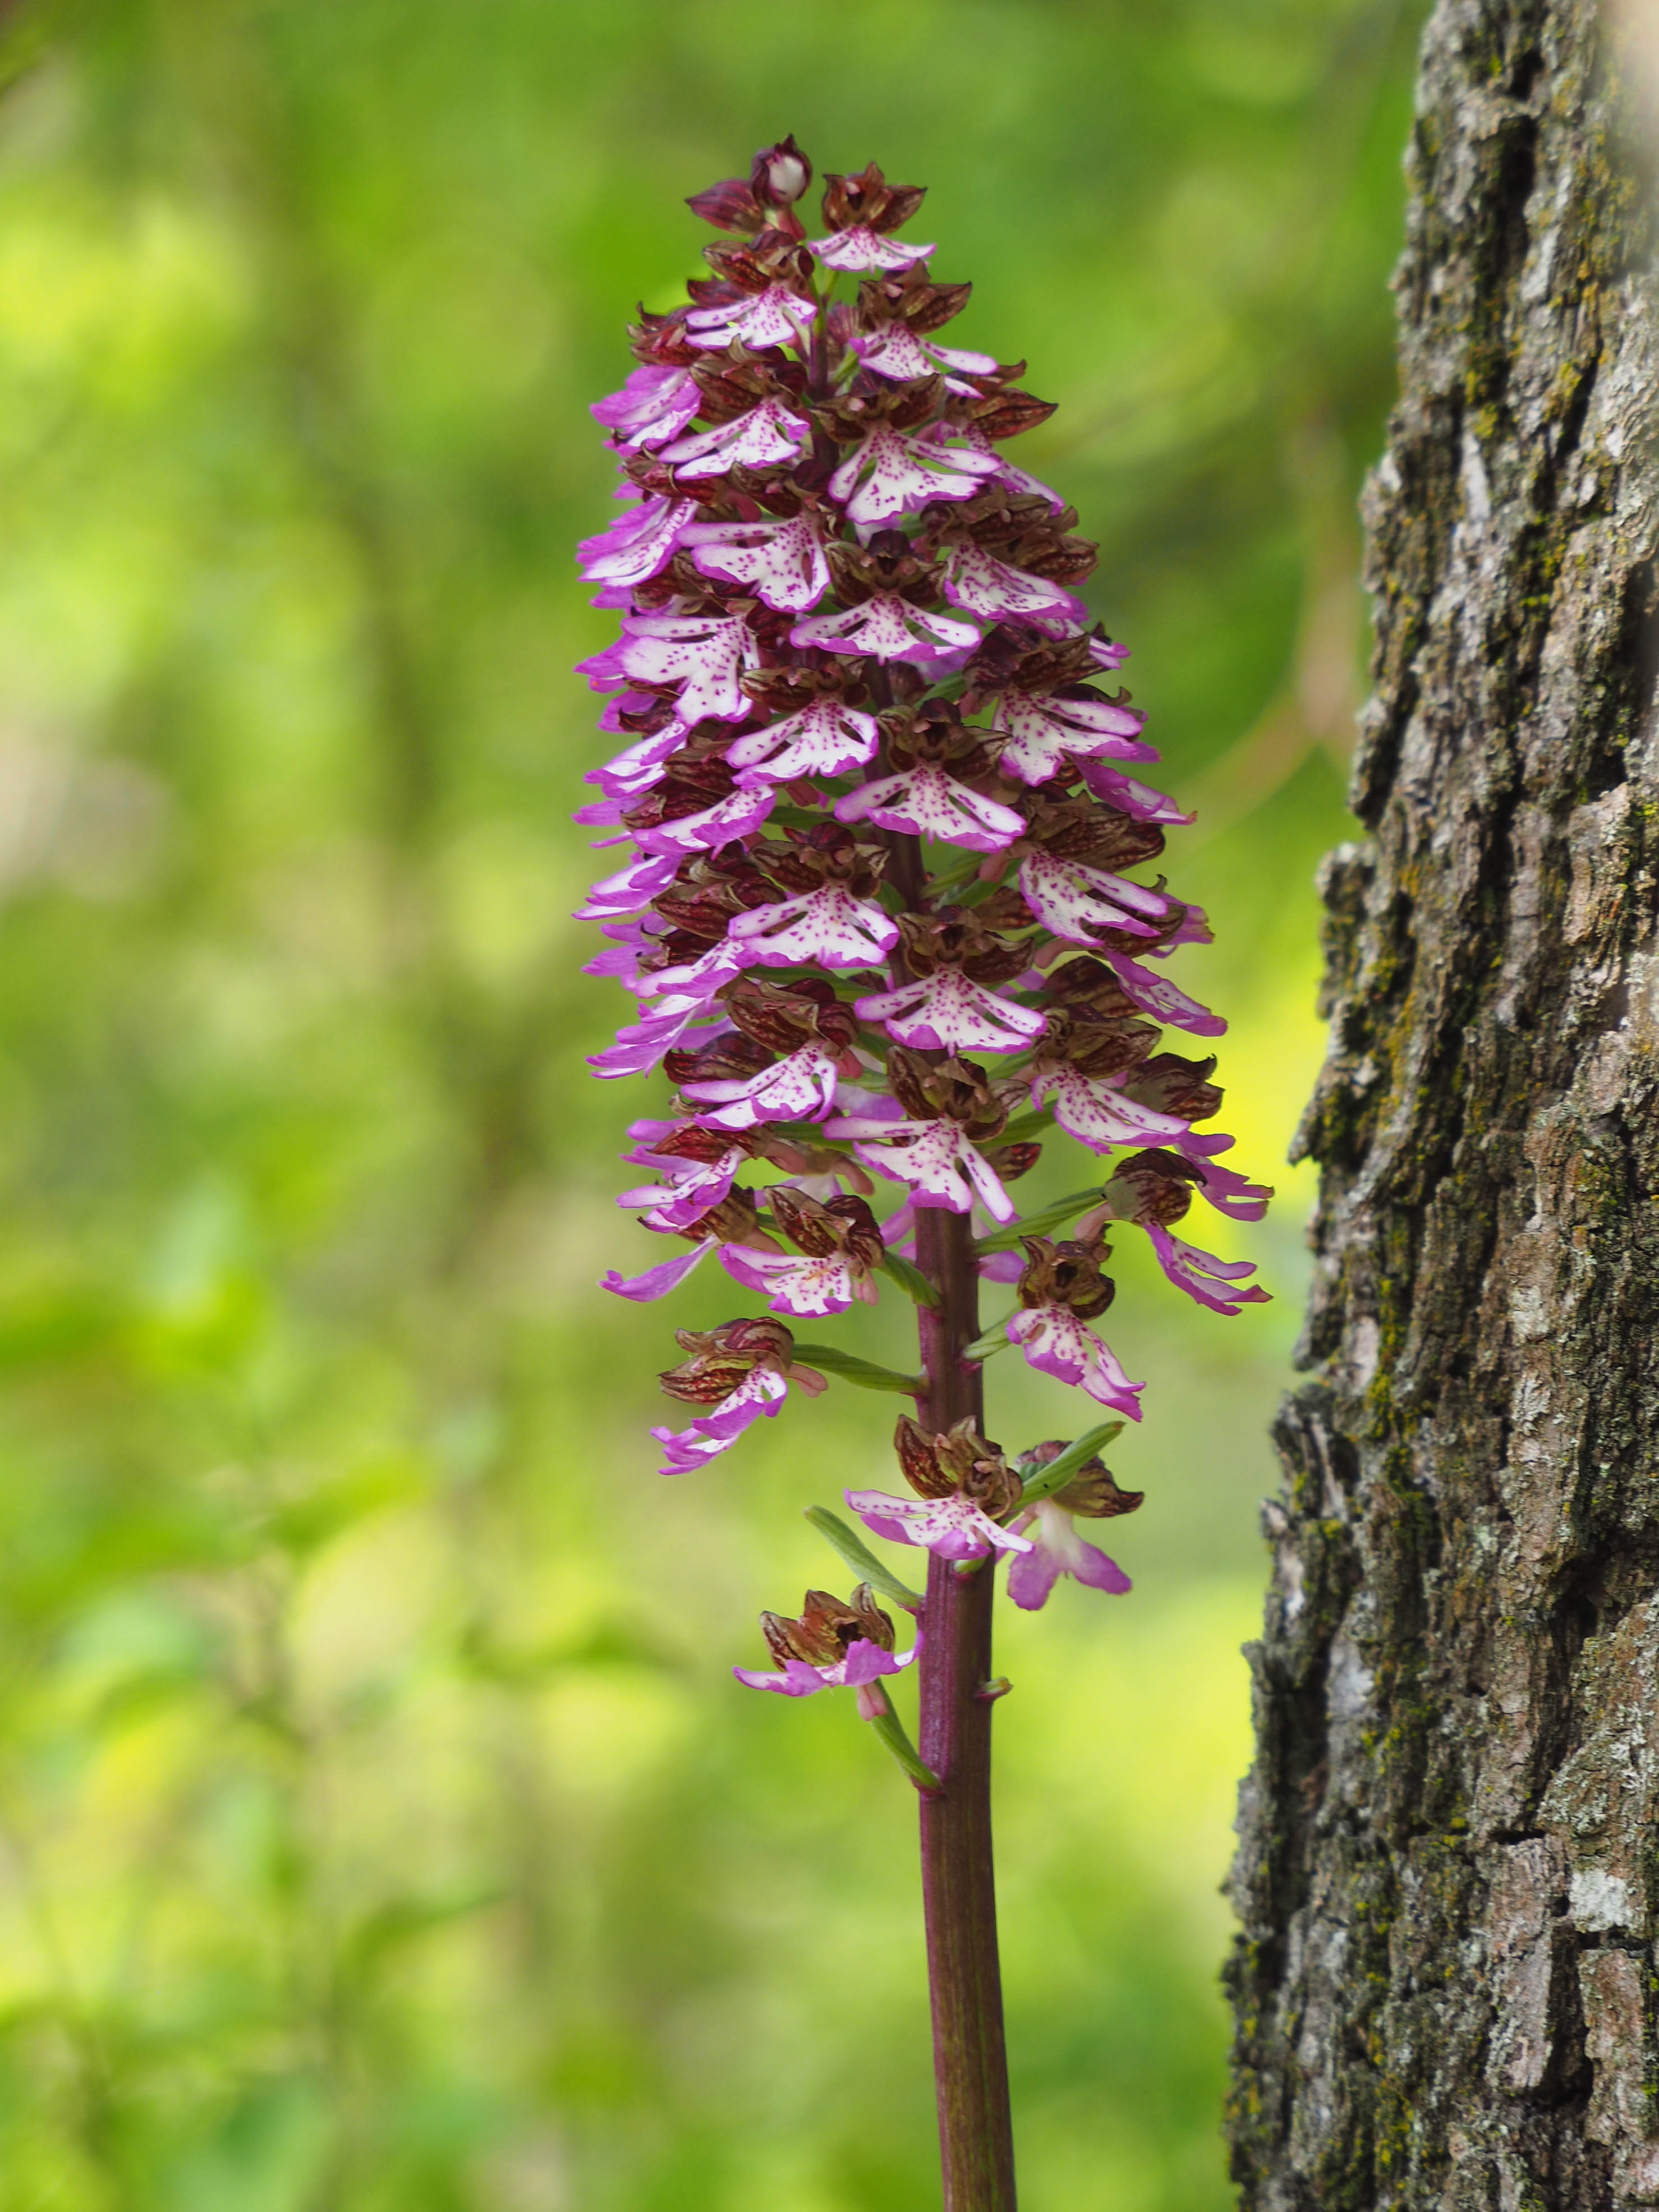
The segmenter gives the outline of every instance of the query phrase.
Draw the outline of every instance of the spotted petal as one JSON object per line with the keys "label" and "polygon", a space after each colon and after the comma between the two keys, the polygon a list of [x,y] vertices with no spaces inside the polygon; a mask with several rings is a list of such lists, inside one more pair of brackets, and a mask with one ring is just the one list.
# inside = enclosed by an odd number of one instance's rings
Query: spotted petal
{"label": "spotted petal", "polygon": [[585,579],[628,591],[655,576],[668,564],[682,539],[686,525],[695,510],[691,502],[663,497],[647,499],[624,511],[605,532],[582,541],[579,548]]}
{"label": "spotted petal", "polygon": [[1087,626],[1088,612],[1082,599],[1061,586],[1001,562],[977,545],[969,544],[953,550],[944,569],[944,593],[953,604],[971,613],[993,621],[1016,619],[1055,638],[1074,635]]}
{"label": "spotted petal", "polygon": [[844,502],[847,517],[860,529],[875,528],[937,500],[971,497],[1001,467],[997,456],[908,438],[885,423],[878,423],[840,465],[829,482],[831,496]]}
{"label": "spotted petal", "polygon": [[857,900],[839,885],[827,884],[815,891],[740,914],[728,925],[727,944],[744,965],[777,966],[818,963],[835,969],[854,969],[882,962],[897,939],[897,927],[879,906]]}
{"label": "spotted petal", "polygon": [[765,605],[779,611],[803,612],[815,605],[830,586],[830,576],[820,536],[809,512],[786,520],[728,521],[694,524],[684,531],[682,541],[692,549],[692,563],[701,573],[749,586]]}
{"label": "spotted petal", "polygon": [[1019,1346],[1030,1365],[1079,1389],[1101,1403],[1136,1420],[1142,1417],[1139,1397],[1146,1384],[1132,1382],[1110,1348],[1070,1311],[1060,1307],[1019,1308],[1006,1324],[1008,1339]]}
{"label": "spotted petal", "polygon": [[764,1121],[821,1120],[835,1105],[837,1052],[815,1041],[746,1079],[719,1079],[684,1084],[684,1095],[701,1109],[699,1119],[717,1127],[736,1130],[750,1128]]}
{"label": "spotted petal", "polygon": [[866,225],[854,224],[821,240],[809,241],[811,250],[825,267],[854,272],[897,272],[908,270],[935,252],[935,246],[907,243],[880,234]]}
{"label": "spotted petal", "polygon": [[1094,948],[1099,945],[1099,932],[1114,931],[1153,939],[1177,904],[1166,895],[1132,883],[1113,873],[1034,850],[1021,863],[1019,884],[1029,908],[1042,926],[1066,941]]}
{"label": "spotted petal", "polygon": [[726,617],[712,615],[647,615],[628,617],[617,644],[579,665],[597,690],[608,689],[621,681],[678,685],[678,716],[687,727],[703,719],[737,721],[747,716],[751,706],[738,684],[741,671],[755,665],[757,652],[754,635],[742,616]]}
{"label": "spotted petal", "polygon": [[1031,785],[1047,781],[1069,758],[1085,762],[1105,756],[1139,762],[1158,758],[1156,750],[1137,740],[1145,716],[1103,699],[1029,694],[1012,686],[999,697],[993,726],[1005,738],[1000,762],[1006,772]]}
{"label": "spotted petal", "polygon": [[1091,1149],[1103,1153],[1122,1145],[1141,1146],[1187,1134],[1188,1126],[1176,1115],[1140,1103],[1126,1097],[1111,1078],[1091,1077],[1068,1065],[1042,1070],[1032,1081],[1033,1103],[1051,1105],[1061,1127]]}
{"label": "spotted petal", "polygon": [[802,1317],[823,1317],[848,1310],[856,1295],[851,1265],[844,1253],[818,1256],[764,1253],[745,1246],[732,1244],[721,1251],[721,1261],[727,1273],[748,1288],[768,1294],[772,1312]]}
{"label": "spotted petal", "polygon": [[808,434],[809,424],[770,398],[739,417],[662,448],[661,456],[683,478],[697,479],[718,477],[737,467],[762,468],[798,454]]}
{"label": "spotted petal", "polygon": [[868,819],[879,827],[951,843],[969,850],[989,853],[1002,850],[1026,833],[1027,824],[1019,814],[951,777],[939,763],[921,762],[911,769],[861,786],[836,802],[836,818],[848,823]]}
{"label": "spotted petal", "polygon": [[901,1498],[874,1491],[846,1491],[846,1502],[872,1532],[889,1540],[925,1547],[948,1559],[980,1559],[998,1549],[1018,1554],[1032,1549],[1030,1540],[995,1522],[974,1502],[957,1495],[938,1499]]}
{"label": "spotted petal", "polygon": [[728,746],[726,757],[740,784],[838,775],[871,761],[879,746],[880,727],[874,716],[848,707],[833,696],[817,699],[799,712],[765,728],[741,735]]}
{"label": "spotted petal", "polygon": [[854,1008],[862,1020],[882,1023],[890,1038],[910,1048],[950,1051],[1022,1051],[1042,1031],[1046,1021],[1042,1012],[1002,999],[957,969],[941,968],[928,976],[906,983],[894,991],[858,999]]}
{"label": "spotted petal", "polygon": [[971,652],[979,643],[980,632],[974,625],[925,610],[895,593],[878,593],[861,605],[798,623],[791,631],[791,642],[798,646],[814,646],[826,652],[872,656],[883,662],[899,661],[923,665]]}
{"label": "spotted petal", "polygon": [[776,283],[759,293],[710,307],[693,308],[686,316],[686,332],[691,344],[702,348],[724,349],[738,337],[751,350],[800,343],[816,313],[814,303]]}
{"label": "spotted petal", "polygon": [[615,433],[613,442],[623,450],[649,449],[677,436],[698,412],[702,396],[690,372],[672,367],[645,366],[634,369],[620,391],[592,405],[593,416]]}
{"label": "spotted petal", "polygon": [[784,1377],[770,1368],[757,1367],[750,1370],[733,1391],[710,1411],[694,1419],[683,1431],[676,1432],[665,1427],[653,1427],[650,1434],[665,1447],[666,1462],[659,1472],[673,1475],[696,1468],[724,1452],[757,1417],[775,1418],[788,1392]]}
{"label": "spotted petal", "polygon": [[884,1121],[871,1115],[828,1122],[826,1134],[853,1139],[859,1158],[884,1176],[909,1185],[911,1205],[968,1213],[976,1200],[1000,1223],[1016,1218],[1016,1207],[993,1168],[957,1124],[947,1120]]}

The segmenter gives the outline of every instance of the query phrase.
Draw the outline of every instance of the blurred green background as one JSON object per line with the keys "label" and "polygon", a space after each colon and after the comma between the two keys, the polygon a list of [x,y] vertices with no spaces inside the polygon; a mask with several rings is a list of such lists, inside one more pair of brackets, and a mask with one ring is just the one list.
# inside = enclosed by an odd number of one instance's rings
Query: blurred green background
{"label": "blurred green background", "polygon": [[[844,1389],[787,1413],[704,1476],[663,1484],[645,1437],[672,1329],[741,1309],[712,1270],[666,1310],[606,1300],[595,1279],[659,1254],[611,1205],[622,1125],[664,1094],[585,1073],[626,1001],[577,971],[598,939],[567,918],[596,862],[566,818],[601,747],[574,662],[610,634],[573,583],[571,542],[608,519],[610,471],[586,404],[621,381],[629,309],[676,298],[705,235],[679,202],[792,129],[819,164],[925,181],[940,276],[976,282],[958,341],[1018,358],[1063,411],[1021,449],[1103,545],[1093,586],[1182,793],[1204,809],[1173,870],[1219,930],[1182,973],[1235,1020],[1222,1060],[1238,1162],[1281,1185],[1270,1224],[1198,1240],[1259,1257],[1279,1302],[1228,1322],[1191,1307],[1127,1249],[1111,1337],[1147,1391],[1149,1419],[1114,1462],[1149,1504],[1115,1533],[1137,1592],[1109,1604],[1073,1586],[1000,1630],[1000,1842],[1011,2045],[1029,2212],[1209,2212],[1229,2201],[1222,2166],[1224,1875],[1262,1573],[1255,1523],[1303,1285],[1306,1179],[1277,1170],[1317,1060],[1316,860],[1345,830],[1340,791],[1364,648],[1353,501],[1393,388],[1388,274],[1398,246],[1415,11],[1353,0],[93,0],[8,14],[0,112],[0,2209],[21,2212],[907,2212],[938,2201],[910,1793],[841,1699],[796,1706],[739,1692],[727,1669],[761,1657],[754,1614],[834,1574],[800,1508],[888,1474],[891,1401]],[[1012,1447],[1082,1425],[1081,1401],[1005,1360],[991,1369],[992,1431]],[[890,1303],[843,1340],[892,1357]]]}

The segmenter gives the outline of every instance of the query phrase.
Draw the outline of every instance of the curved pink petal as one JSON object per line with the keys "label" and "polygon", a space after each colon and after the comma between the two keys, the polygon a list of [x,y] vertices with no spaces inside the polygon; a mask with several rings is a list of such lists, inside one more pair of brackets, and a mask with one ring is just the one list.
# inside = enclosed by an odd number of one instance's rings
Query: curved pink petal
{"label": "curved pink petal", "polygon": [[592,405],[591,411],[598,421],[616,433],[613,442],[622,449],[648,449],[676,436],[697,414],[702,397],[690,372],[672,367],[642,366],[631,372],[622,390]]}
{"label": "curved pink petal", "polygon": [[1244,1286],[1244,1279],[1255,1273],[1252,1262],[1227,1263],[1172,1236],[1167,1229],[1154,1221],[1145,1224],[1165,1277],[1201,1304],[1222,1315],[1234,1316],[1244,1304],[1267,1302],[1271,1295],[1259,1285]]}
{"label": "curved pink petal", "polygon": [[757,1417],[775,1417],[788,1391],[783,1377],[769,1368],[757,1368],[745,1376],[739,1387],[712,1410],[693,1419],[685,1430],[677,1432],[665,1427],[653,1427],[651,1436],[664,1446],[667,1463],[659,1471],[665,1475],[694,1470],[725,1451]]}
{"label": "curved pink petal", "polygon": [[1084,782],[1092,796],[1133,818],[1165,826],[1189,826],[1197,819],[1196,814],[1182,813],[1171,798],[1126,775],[1105,760],[1091,758],[1081,763]]}
{"label": "curved pink petal", "polygon": [[581,574],[589,580],[629,589],[656,576],[674,556],[695,508],[690,501],[653,496],[627,510],[604,532],[580,542]]}
{"label": "curved pink petal", "polygon": [[897,1674],[915,1661],[920,1644],[906,1654],[889,1654],[866,1638],[858,1638],[850,1644],[845,1658],[833,1666],[815,1667],[792,1656],[785,1661],[781,1672],[732,1668],[735,1678],[746,1686],[790,1696],[811,1695],[823,1688],[859,1687],[876,1680]]}
{"label": "curved pink petal", "polygon": [[1114,948],[1104,948],[1103,953],[1130,1000],[1157,1020],[1199,1036],[1218,1036],[1226,1031],[1226,1021],[1187,994],[1166,977],[1157,975]]}
{"label": "curved pink petal", "polygon": [[574,918],[580,920],[605,920],[615,917],[631,917],[673,882],[678,865],[672,858],[652,856],[639,860],[593,884],[583,906],[575,910]]}
{"label": "curved pink petal", "polygon": [[652,1302],[672,1291],[700,1264],[714,1247],[714,1239],[704,1238],[686,1250],[631,1279],[624,1279],[613,1269],[602,1279],[602,1288],[635,1302]]}
{"label": "curved pink petal", "polygon": [[714,850],[757,832],[770,815],[776,798],[774,791],[744,788],[734,791],[709,808],[632,833],[642,854],[681,855],[701,850]]}
{"label": "curved pink petal", "polygon": [[1195,1157],[1189,1146],[1184,1152],[1199,1171],[1200,1189],[1209,1204],[1229,1218],[1251,1222],[1261,1218],[1273,1194],[1273,1188],[1253,1183],[1242,1172],[1220,1165],[1208,1157]]}
{"label": "curved pink petal", "polygon": [[740,785],[838,775],[872,760],[879,744],[880,727],[874,716],[848,707],[834,697],[824,697],[779,722],[737,738],[726,754]]}

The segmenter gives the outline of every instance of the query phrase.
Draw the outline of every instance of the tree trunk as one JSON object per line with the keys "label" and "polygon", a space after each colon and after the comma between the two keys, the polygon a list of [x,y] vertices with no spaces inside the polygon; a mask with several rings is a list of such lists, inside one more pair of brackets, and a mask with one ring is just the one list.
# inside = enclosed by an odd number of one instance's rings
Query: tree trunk
{"label": "tree trunk", "polygon": [[1277,1425],[1287,1492],[1266,1511],[1277,1561],[1255,1670],[1257,1757],[1243,1796],[1234,1897],[1244,1928],[1228,1974],[1237,2010],[1233,2167],[1251,2211],[1595,2212],[1659,2203],[1659,1991],[1653,1946],[1659,1897],[1659,747],[1654,711],[1653,295],[1647,282],[1646,200],[1614,146],[1616,98],[1589,0],[1441,0],[1425,35],[1400,298],[1402,397],[1367,502],[1378,641],[1353,802],[1371,836],[1326,864],[1332,1048],[1301,1140],[1324,1169],[1302,1387]]}

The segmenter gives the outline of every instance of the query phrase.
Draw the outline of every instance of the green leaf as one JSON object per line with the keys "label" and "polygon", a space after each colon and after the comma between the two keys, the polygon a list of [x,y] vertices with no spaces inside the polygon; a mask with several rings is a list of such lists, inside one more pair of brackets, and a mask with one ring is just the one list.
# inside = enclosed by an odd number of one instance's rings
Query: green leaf
{"label": "green leaf", "polygon": [[793,1360],[868,1389],[889,1391],[912,1397],[921,1395],[927,1385],[920,1375],[903,1375],[830,1346],[796,1343],[793,1355]]}
{"label": "green leaf", "polygon": [[902,1288],[916,1304],[931,1307],[936,1307],[940,1300],[938,1290],[912,1262],[896,1252],[886,1251],[878,1264],[879,1269]]}
{"label": "green leaf", "polygon": [[977,1240],[975,1249],[979,1255],[1014,1249],[1024,1237],[1047,1234],[1050,1230],[1060,1227],[1098,1201],[1102,1195],[1099,1186],[1059,1200],[1031,1216]]}
{"label": "green leaf", "polygon": [[1060,1490],[1079,1469],[1123,1431],[1125,1422],[1117,1420],[1098,1425],[1072,1443],[1051,1462],[1023,1476],[1022,1505],[1030,1506]]}
{"label": "green leaf", "polygon": [[965,1347],[962,1356],[967,1359],[982,1362],[1006,1347],[1009,1340],[1006,1334],[1006,1316],[1005,1319],[988,1328],[974,1343]]}
{"label": "green leaf", "polygon": [[923,1596],[896,1577],[868,1547],[848,1524],[827,1508],[815,1506],[805,1510],[805,1517],[828,1541],[848,1566],[891,1601],[910,1613],[920,1613],[924,1604]]}

